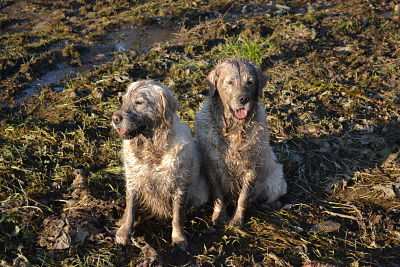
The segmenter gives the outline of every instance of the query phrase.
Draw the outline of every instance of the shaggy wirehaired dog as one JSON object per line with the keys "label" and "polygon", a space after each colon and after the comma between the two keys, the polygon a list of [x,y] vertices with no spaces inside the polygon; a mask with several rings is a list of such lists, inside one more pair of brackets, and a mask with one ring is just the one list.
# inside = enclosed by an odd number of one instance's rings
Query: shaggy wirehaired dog
{"label": "shaggy wirehaired dog", "polygon": [[203,159],[203,165],[208,177],[214,202],[214,208],[212,218],[213,223],[222,222],[227,219],[226,208],[226,203],[231,204],[236,202],[236,208],[229,225],[239,226],[243,224],[246,207],[252,202],[272,205],[277,202],[279,198],[286,193],[287,185],[283,176],[282,165],[277,163],[275,156],[270,146],[266,116],[263,106],[258,100],[262,95],[263,88],[265,84],[265,78],[260,68],[245,59],[232,58],[225,61],[215,67],[208,76],[208,81],[210,88],[209,96],[198,112],[196,118],[196,136]]}
{"label": "shaggy wirehaired dog", "polygon": [[112,115],[112,124],[123,140],[122,157],[126,179],[126,207],[122,224],[116,234],[116,242],[124,245],[128,243],[131,235],[135,212],[138,205],[145,208],[152,214],[160,218],[172,218],[172,244],[183,250],[187,250],[188,244],[183,228],[187,205],[198,206],[206,202],[208,198],[208,190],[206,180],[199,175],[200,158],[189,128],[179,119],[176,113],[178,105],[171,91],[157,82],[149,80],[145,80],[131,83],[122,98],[122,107]]}

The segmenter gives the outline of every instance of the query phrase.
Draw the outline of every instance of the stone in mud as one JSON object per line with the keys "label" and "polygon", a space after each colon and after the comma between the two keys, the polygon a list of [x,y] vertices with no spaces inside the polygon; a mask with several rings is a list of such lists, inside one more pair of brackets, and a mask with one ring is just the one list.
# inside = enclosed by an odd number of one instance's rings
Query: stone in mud
{"label": "stone in mud", "polygon": [[92,19],[96,17],[96,13],[94,12],[87,12],[85,16],[86,19]]}
{"label": "stone in mud", "polygon": [[284,10],[288,11],[292,8],[290,7],[285,5],[277,4],[276,3],[276,8],[281,9],[279,10]]}
{"label": "stone in mud", "polygon": [[66,95],[67,98],[76,99],[79,95],[78,96],[78,91],[74,90],[72,91]]}
{"label": "stone in mud", "polygon": [[217,230],[213,227],[208,227],[208,228],[201,230],[201,234],[202,233],[206,235],[212,234],[216,232]]}
{"label": "stone in mud", "polygon": [[58,236],[55,240],[55,241],[52,246],[52,249],[65,249],[70,247],[71,245],[71,238],[66,232],[62,231],[61,232],[60,236]]}

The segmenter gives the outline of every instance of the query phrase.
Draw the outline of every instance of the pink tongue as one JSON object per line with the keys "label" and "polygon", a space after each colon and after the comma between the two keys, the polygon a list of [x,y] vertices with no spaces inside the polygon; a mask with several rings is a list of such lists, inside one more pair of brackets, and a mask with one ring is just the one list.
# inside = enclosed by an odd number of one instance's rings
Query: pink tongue
{"label": "pink tongue", "polygon": [[121,134],[122,135],[126,133],[126,130],[119,129],[118,131],[120,135]]}
{"label": "pink tongue", "polygon": [[246,109],[242,108],[243,109],[239,109],[234,111],[235,115],[238,119],[242,119],[246,118],[247,114],[248,111]]}

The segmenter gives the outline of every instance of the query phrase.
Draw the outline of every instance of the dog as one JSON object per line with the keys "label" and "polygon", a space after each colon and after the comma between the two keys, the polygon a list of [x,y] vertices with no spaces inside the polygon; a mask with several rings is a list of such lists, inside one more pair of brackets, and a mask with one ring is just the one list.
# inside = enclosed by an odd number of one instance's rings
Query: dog
{"label": "dog", "polygon": [[214,204],[212,220],[215,224],[227,220],[226,204],[236,202],[236,208],[229,224],[238,227],[243,225],[246,208],[252,203],[258,203],[262,206],[277,206],[279,198],[287,192],[287,184],[283,175],[282,165],[276,162],[276,158],[269,144],[269,137],[265,111],[262,105],[258,100],[262,95],[266,79],[260,68],[246,59],[233,58],[224,61],[215,67],[208,76],[208,82],[210,89],[209,95],[197,113],[195,135],[203,160],[203,166],[208,177]]}
{"label": "dog", "polygon": [[166,87],[152,80],[142,80],[129,85],[125,94],[121,96],[122,100],[122,107],[112,115],[112,125],[122,139],[122,158],[126,181],[126,206],[121,225],[116,234],[116,243],[126,245],[130,239],[136,210],[139,205],[147,210],[153,215],[159,218],[172,218],[172,244],[185,252],[189,248],[183,228],[185,220],[186,207],[191,206],[197,207],[208,201],[208,187],[205,177],[199,175],[200,165],[200,156],[190,130],[177,116],[178,104],[172,92]]}

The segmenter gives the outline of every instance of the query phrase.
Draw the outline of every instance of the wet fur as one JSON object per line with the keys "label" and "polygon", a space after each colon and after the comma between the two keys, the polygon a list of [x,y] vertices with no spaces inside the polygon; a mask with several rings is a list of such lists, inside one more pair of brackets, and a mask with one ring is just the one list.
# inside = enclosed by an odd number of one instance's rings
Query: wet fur
{"label": "wet fur", "polygon": [[[268,127],[264,109],[257,99],[262,96],[262,91],[265,81],[264,77],[260,69],[248,61],[241,59],[230,59],[217,66],[210,74],[208,78],[210,89],[210,96],[203,104],[196,116],[196,138],[199,144],[205,170],[210,183],[214,202],[214,211],[212,219],[215,222],[226,220],[226,204],[236,204],[236,209],[233,217],[230,222],[233,225],[239,226],[243,223],[245,210],[250,203],[254,202],[272,204],[276,202],[280,197],[286,193],[287,185],[283,176],[282,165],[278,164],[269,143]],[[253,97],[250,101],[250,109],[246,119],[237,119],[228,108],[236,103],[231,95],[223,95],[219,88],[224,86],[224,79],[230,75],[237,75],[236,91],[250,92]],[[255,85],[246,87],[245,83],[240,81],[248,78],[252,75],[256,80]],[[227,103],[227,98],[234,102]],[[232,90],[227,92],[232,95]]]}
{"label": "wet fur", "polygon": [[[128,243],[134,218],[135,211],[137,206],[147,209],[156,217],[173,219],[173,225],[172,241],[183,249],[187,249],[187,242],[182,228],[184,223],[185,211],[186,206],[198,206],[206,202],[208,198],[208,190],[205,179],[199,175],[199,155],[189,128],[176,116],[177,103],[171,91],[165,87],[153,81],[147,80],[133,83],[129,86],[123,98],[123,104],[119,112],[123,113],[130,110],[139,114],[144,113],[151,119],[148,130],[133,137],[123,139],[122,156],[126,180],[127,207],[124,216],[122,225],[117,233],[116,239],[117,243],[124,244]],[[150,106],[145,106],[141,112],[139,108],[134,106],[135,99],[144,94]],[[123,125],[132,125],[136,121],[131,121]],[[124,115],[129,120],[133,115]],[[141,115],[135,114],[136,120]]]}

